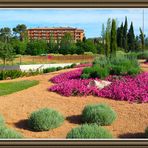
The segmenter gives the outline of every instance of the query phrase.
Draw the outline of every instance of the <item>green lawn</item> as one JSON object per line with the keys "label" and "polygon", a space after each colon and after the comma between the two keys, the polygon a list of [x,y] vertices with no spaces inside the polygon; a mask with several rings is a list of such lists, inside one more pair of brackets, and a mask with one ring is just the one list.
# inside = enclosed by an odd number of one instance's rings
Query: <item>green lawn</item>
{"label": "green lawn", "polygon": [[0,83],[0,96],[1,96],[13,93],[19,91],[23,90],[36,85],[39,84],[39,81],[33,80],[29,81],[31,80],[22,80],[24,81],[12,82]]}

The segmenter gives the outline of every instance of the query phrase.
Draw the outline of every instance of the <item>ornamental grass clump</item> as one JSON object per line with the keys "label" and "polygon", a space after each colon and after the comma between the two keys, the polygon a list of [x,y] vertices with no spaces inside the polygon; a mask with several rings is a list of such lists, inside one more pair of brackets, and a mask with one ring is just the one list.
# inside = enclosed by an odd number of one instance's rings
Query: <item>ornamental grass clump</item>
{"label": "ornamental grass clump", "polygon": [[93,139],[104,138],[102,139],[107,138],[112,138],[112,134],[106,129],[103,127],[96,125],[98,124],[87,125],[89,124],[84,124],[84,125],[74,128],[67,134],[66,138],[69,139]]}
{"label": "ornamental grass clump", "polygon": [[136,75],[140,73],[141,71],[139,64],[136,57],[131,55],[127,55],[129,56],[121,57],[111,58],[110,61],[110,74],[113,75]]}
{"label": "ornamental grass clump", "polygon": [[3,116],[1,114],[0,116],[0,136],[1,140],[3,138],[7,139],[5,138],[12,139],[16,139],[23,138],[23,136],[21,135],[22,134],[14,130],[7,127],[6,127]]}
{"label": "ornamental grass clump", "polygon": [[44,108],[33,112],[30,116],[28,122],[30,128],[35,131],[47,131],[58,127],[63,123],[64,119],[64,118],[60,113],[55,110],[48,108]]}
{"label": "ornamental grass clump", "polygon": [[139,52],[138,55],[138,59],[147,59],[148,57],[148,50],[144,50],[146,51]]}
{"label": "ornamental grass clump", "polygon": [[101,67],[106,67],[109,63],[109,59],[105,57],[98,57],[93,61],[93,65],[97,65]]}
{"label": "ornamental grass clump", "polygon": [[136,75],[140,73],[141,71],[138,61],[136,56],[132,54],[128,54],[130,55],[124,55],[116,57],[106,58],[96,58],[93,63],[93,66],[88,68],[84,68],[82,72],[81,78],[98,78],[103,79],[108,76],[111,75],[122,75],[120,76],[129,75]]}
{"label": "ornamental grass clump", "polygon": [[17,78],[22,77],[26,75],[26,72],[23,72],[19,70],[2,70],[4,71],[0,71],[0,80],[4,80],[8,78],[14,79]]}
{"label": "ornamental grass clump", "polygon": [[2,138],[7,139],[5,138],[12,139],[19,139],[24,137],[18,132],[12,129],[8,128],[3,125],[4,126],[0,126],[0,136],[1,140]]}
{"label": "ornamental grass clump", "polygon": [[82,112],[82,121],[86,123],[95,123],[102,126],[109,125],[111,125],[116,118],[117,117],[116,113],[111,107],[106,104],[95,104],[91,105],[87,105]]}

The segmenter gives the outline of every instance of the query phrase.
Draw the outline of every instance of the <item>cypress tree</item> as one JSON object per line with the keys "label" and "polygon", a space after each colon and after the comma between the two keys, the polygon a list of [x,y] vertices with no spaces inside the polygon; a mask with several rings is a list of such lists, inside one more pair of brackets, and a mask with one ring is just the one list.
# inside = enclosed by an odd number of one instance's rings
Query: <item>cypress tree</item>
{"label": "cypress tree", "polygon": [[123,29],[123,41],[122,45],[125,50],[126,51],[127,51],[127,47],[128,49],[127,44],[127,31],[128,27],[127,16],[125,19],[125,23]]}
{"label": "cypress tree", "polygon": [[135,49],[135,37],[133,25],[132,21],[130,27],[127,37],[128,37],[127,42],[128,40],[128,51],[134,51]]}
{"label": "cypress tree", "polygon": [[121,25],[117,30],[117,46],[121,48],[123,48],[123,22]]}
{"label": "cypress tree", "polygon": [[106,30],[109,34],[109,38],[110,37],[111,29],[111,20],[110,17],[107,21],[107,25]]}
{"label": "cypress tree", "polygon": [[110,35],[106,30],[106,37],[105,35],[106,41],[106,43],[105,46],[106,44],[105,49],[105,53],[106,57],[108,57],[110,52]]}
{"label": "cypress tree", "polygon": [[105,41],[105,31],[104,24],[102,24],[102,33],[101,31],[102,41],[103,47],[104,49]]}
{"label": "cypress tree", "polygon": [[145,45],[144,40],[144,34],[141,28],[140,29],[140,34],[141,46],[142,50],[144,50],[144,43]]}
{"label": "cypress tree", "polygon": [[118,27],[117,30],[117,46],[120,47],[120,27]]}
{"label": "cypress tree", "polygon": [[135,51],[139,51],[140,50],[139,37],[137,35],[135,38]]}
{"label": "cypress tree", "polygon": [[110,45],[111,31],[111,21],[110,17],[107,21],[107,25],[106,29],[105,38],[106,43],[105,46],[105,53],[106,57],[108,57],[110,53]]}
{"label": "cypress tree", "polygon": [[117,35],[116,26],[116,22],[114,18],[112,21],[111,34],[111,42],[110,47],[111,51],[110,49],[110,54],[111,56],[115,56],[116,55],[117,45]]}

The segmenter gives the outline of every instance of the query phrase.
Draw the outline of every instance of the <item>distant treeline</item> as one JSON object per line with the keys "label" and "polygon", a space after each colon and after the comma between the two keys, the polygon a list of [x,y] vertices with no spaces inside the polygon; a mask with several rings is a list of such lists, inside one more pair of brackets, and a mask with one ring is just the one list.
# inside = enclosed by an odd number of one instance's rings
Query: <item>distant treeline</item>
{"label": "distant treeline", "polygon": [[29,41],[27,33],[27,26],[24,24],[19,24],[14,28],[10,29],[12,28],[5,27],[0,29],[0,57],[3,61],[5,65],[6,60],[13,60],[16,54],[27,55],[37,55],[54,53],[66,55],[67,54],[84,54],[84,52],[90,52],[95,54],[97,53],[101,54],[105,54],[107,56],[114,54],[115,55],[117,50],[121,50],[126,52],[135,51],[140,51],[148,48],[148,38],[146,38],[141,28],[139,28],[139,36],[135,36],[133,23],[131,23],[129,29],[128,28],[128,22],[126,17],[124,24],[123,21],[119,27],[118,27],[115,19],[110,20],[112,19],[109,18],[106,25],[102,24],[102,30],[101,37],[94,38],[90,39],[86,39],[86,37],[83,38],[83,41],[77,41],[76,43],[70,33],[65,33],[61,40],[57,40],[56,43],[51,33],[49,41],[48,43],[46,40],[41,39],[31,40]]}

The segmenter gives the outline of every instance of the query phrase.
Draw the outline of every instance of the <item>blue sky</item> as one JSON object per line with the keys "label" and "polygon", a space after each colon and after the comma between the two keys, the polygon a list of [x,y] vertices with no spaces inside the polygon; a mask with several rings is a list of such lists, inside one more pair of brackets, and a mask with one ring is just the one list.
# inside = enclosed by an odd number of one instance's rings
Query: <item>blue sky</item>
{"label": "blue sky", "polygon": [[[114,18],[118,20],[118,25],[120,25],[122,21],[124,21],[126,15],[128,19],[128,26],[129,28],[130,24],[132,20],[134,25],[135,34],[139,34],[139,27],[143,27],[143,21],[142,23],[143,17],[142,18],[143,10],[143,9],[113,9],[101,9],[97,8],[91,9],[86,8],[76,9],[57,8],[51,9],[52,8],[48,9],[0,9],[0,28],[4,27],[8,27],[12,28],[16,26],[18,24],[26,24],[28,28],[39,27],[58,27],[60,26],[65,27],[67,26],[80,28],[84,29],[87,38],[92,37],[97,37],[101,35],[102,22],[106,24],[107,19],[110,18]],[[148,35],[148,9],[144,9],[144,31],[145,33],[147,37]]]}

